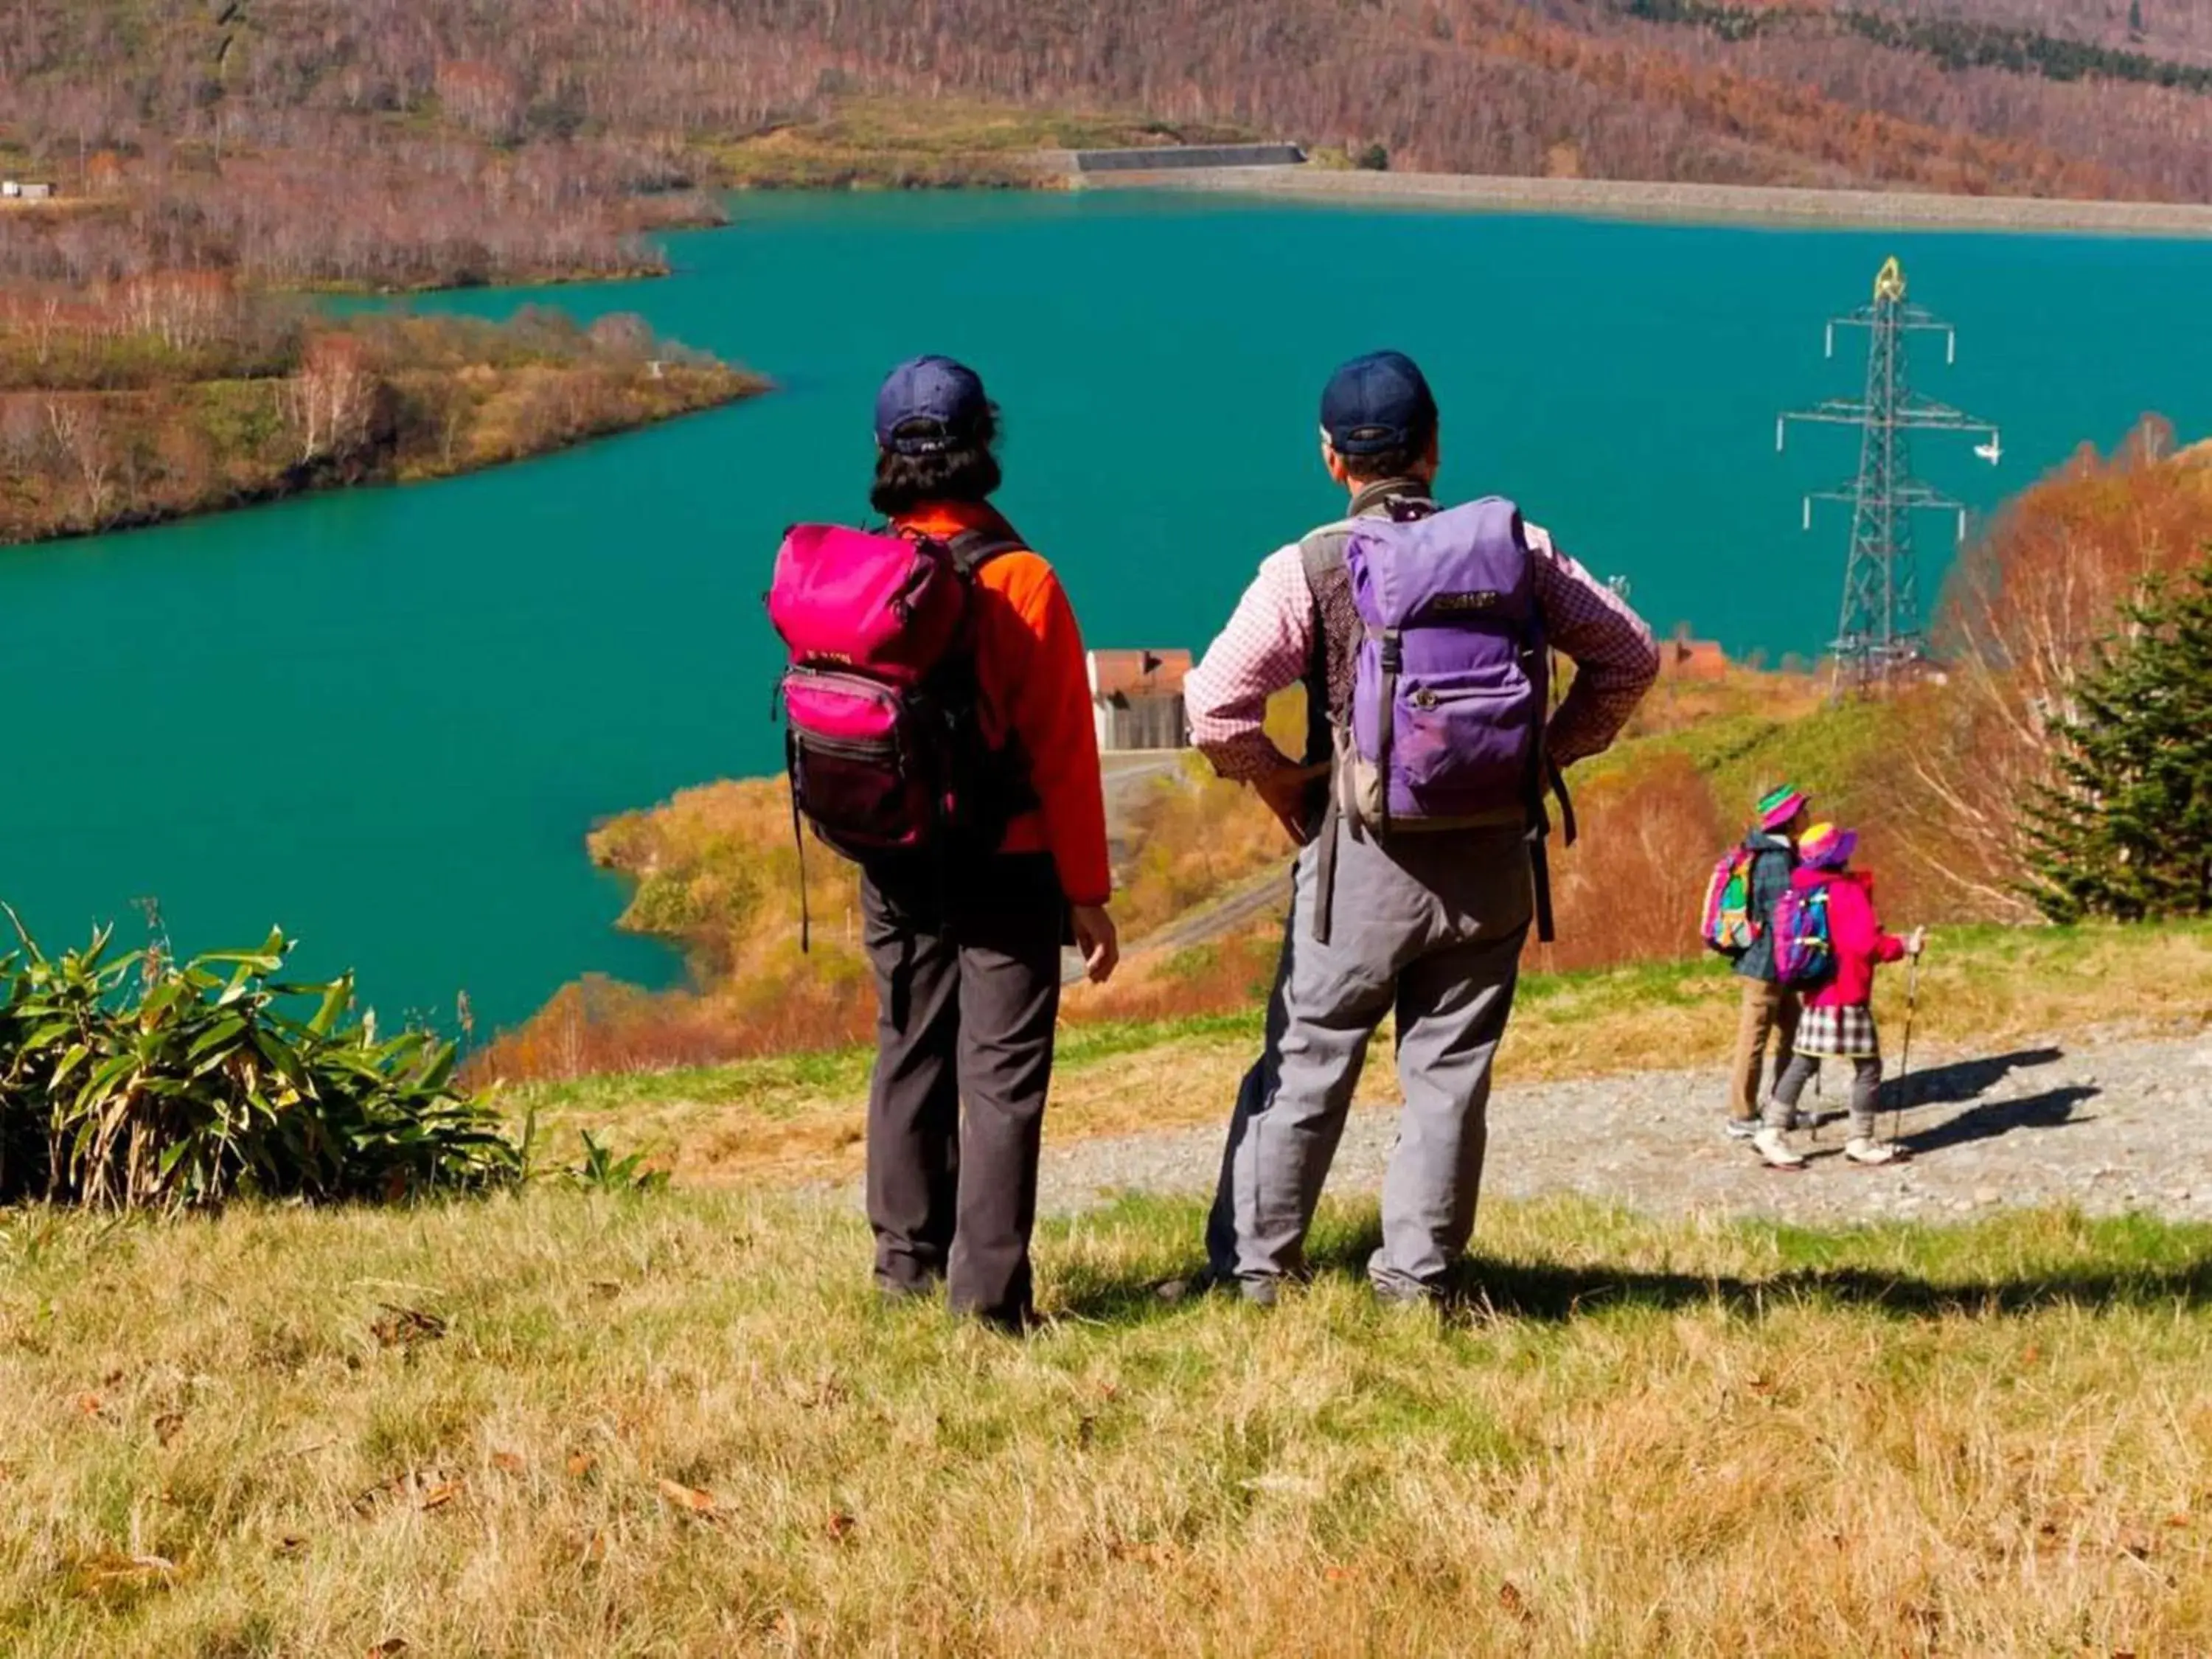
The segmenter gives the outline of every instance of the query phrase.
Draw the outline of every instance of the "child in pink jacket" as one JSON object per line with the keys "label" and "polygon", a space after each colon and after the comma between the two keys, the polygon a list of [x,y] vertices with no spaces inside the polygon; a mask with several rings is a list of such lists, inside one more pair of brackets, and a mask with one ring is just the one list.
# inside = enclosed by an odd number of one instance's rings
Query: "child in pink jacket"
{"label": "child in pink jacket", "polygon": [[1798,1120],[1797,1103],[1823,1058],[1849,1059],[1856,1068],[1850,1103],[1850,1126],[1844,1156],[1857,1164],[1880,1165],[1899,1156],[1895,1146],[1875,1139],[1877,1097],[1882,1073],[1878,1036],[1870,1006],[1875,968],[1922,951],[1925,936],[1917,930],[1909,940],[1883,932],[1875,915],[1868,878],[1847,869],[1858,840],[1856,832],[1824,823],[1808,829],[1799,842],[1800,867],[1792,874],[1792,886],[1802,892],[1826,886],[1834,966],[1832,975],[1807,994],[1792,1060],[1767,1104],[1753,1146],[1768,1164],[1779,1169],[1802,1169],[1806,1160],[1788,1145],[1787,1132]]}

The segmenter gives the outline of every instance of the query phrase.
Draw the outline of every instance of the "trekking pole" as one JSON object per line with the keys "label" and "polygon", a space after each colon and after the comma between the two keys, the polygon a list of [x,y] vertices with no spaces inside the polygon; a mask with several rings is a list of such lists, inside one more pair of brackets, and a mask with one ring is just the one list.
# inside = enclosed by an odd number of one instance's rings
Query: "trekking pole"
{"label": "trekking pole", "polygon": [[1813,1144],[1819,1145],[1820,1141],[1820,1129],[1825,1104],[1822,1085],[1822,1070],[1816,1068],[1812,1083],[1816,1104],[1809,1115],[1809,1132]]}
{"label": "trekking pole", "polygon": [[1917,951],[1908,958],[1907,992],[1907,1006],[1904,1034],[1901,1045],[1900,1068],[1894,1097],[1892,1146],[1896,1146],[1901,1136],[1901,1122],[1910,1070],[1911,1045],[1917,1006],[1917,988],[1920,955]]}

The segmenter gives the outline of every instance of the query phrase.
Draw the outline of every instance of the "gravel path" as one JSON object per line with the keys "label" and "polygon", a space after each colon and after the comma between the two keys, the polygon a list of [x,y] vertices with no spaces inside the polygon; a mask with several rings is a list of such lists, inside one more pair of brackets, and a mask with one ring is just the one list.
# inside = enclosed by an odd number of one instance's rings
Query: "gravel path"
{"label": "gravel path", "polygon": [[[1883,1170],[1863,1170],[1841,1159],[1842,1123],[1826,1124],[1804,1174],[1771,1173],[1721,1133],[1722,1073],[1675,1071],[1502,1088],[1492,1101],[1486,1195],[1523,1198],[1567,1191],[1611,1200],[1644,1213],[1722,1212],[1826,1224],[1879,1218],[1948,1218],[1989,1207],[2074,1205],[2091,1212],[2141,1211],[2212,1222],[2212,1032],[2188,1039],[2119,1041],[2064,1049],[2055,1044],[1984,1057],[1917,1056],[1901,1135],[1913,1159]],[[1222,1149],[1219,1128],[1052,1146],[1048,1119],[1042,1205],[1064,1215],[1132,1190],[1164,1194],[1210,1191]],[[1354,1113],[1334,1165],[1329,1188],[1338,1194],[1375,1193],[1394,1140],[1395,1111],[1382,1108]],[[1819,1103],[1839,1109],[1847,1070],[1832,1062]]]}

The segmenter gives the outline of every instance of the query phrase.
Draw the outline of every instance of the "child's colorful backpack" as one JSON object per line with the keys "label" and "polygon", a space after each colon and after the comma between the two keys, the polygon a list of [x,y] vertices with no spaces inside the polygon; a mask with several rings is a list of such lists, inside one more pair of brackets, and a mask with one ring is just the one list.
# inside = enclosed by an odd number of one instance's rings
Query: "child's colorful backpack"
{"label": "child's colorful backpack", "polygon": [[1747,845],[1737,845],[1716,864],[1706,890],[1700,933],[1707,947],[1734,958],[1741,957],[1757,942],[1762,930],[1752,904],[1753,872],[1758,854]]}
{"label": "child's colorful backpack", "polygon": [[1776,975],[1780,984],[1800,988],[1814,986],[1832,976],[1837,965],[1830,914],[1830,882],[1808,886],[1792,885],[1776,903],[1773,928]]}

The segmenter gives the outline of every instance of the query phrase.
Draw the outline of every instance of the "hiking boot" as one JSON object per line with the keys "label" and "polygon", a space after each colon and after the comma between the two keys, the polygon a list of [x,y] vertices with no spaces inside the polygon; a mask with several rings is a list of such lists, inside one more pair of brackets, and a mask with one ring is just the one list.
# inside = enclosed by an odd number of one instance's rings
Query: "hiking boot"
{"label": "hiking boot", "polygon": [[1853,1138],[1845,1146],[1844,1155],[1856,1164],[1877,1166],[1901,1160],[1906,1155],[1893,1143],[1884,1143],[1864,1136]]}
{"label": "hiking boot", "polygon": [[1806,1159],[1788,1146],[1784,1131],[1777,1127],[1761,1127],[1753,1137],[1753,1146],[1769,1167],[1778,1170],[1796,1170],[1805,1168]]}
{"label": "hiking boot", "polygon": [[1725,1121],[1724,1132],[1728,1139],[1742,1141],[1754,1140],[1761,1127],[1760,1120],[1756,1118],[1742,1119],[1731,1117]]}

